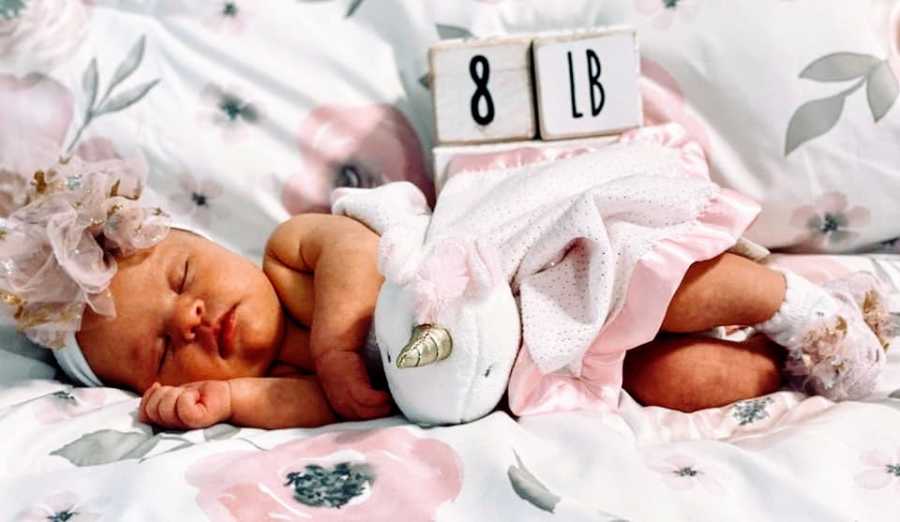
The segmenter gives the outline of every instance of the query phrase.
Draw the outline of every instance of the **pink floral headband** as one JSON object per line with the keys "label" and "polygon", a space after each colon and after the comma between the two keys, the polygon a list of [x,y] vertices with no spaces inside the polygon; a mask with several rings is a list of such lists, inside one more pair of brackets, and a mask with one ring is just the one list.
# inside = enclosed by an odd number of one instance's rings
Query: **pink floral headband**
{"label": "pink floral headband", "polygon": [[164,239],[169,229],[168,215],[161,208],[143,208],[138,202],[144,185],[146,166],[142,159],[88,162],[74,157],[58,162],[49,169],[36,172],[27,190],[25,204],[0,221],[0,300],[9,306],[18,329],[34,342],[52,349],[64,348],[67,338],[79,330],[85,305],[100,314],[115,316],[114,304],[108,288],[117,268],[115,259],[152,246]]}

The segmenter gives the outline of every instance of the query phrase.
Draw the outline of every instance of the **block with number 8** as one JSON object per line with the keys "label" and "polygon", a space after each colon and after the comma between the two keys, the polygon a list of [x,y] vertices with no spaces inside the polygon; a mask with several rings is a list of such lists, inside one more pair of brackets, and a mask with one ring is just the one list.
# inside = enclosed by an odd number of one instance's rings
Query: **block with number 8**
{"label": "block with number 8", "polygon": [[531,68],[531,37],[504,37],[473,40],[449,40],[433,46],[429,52],[437,141],[443,144],[459,144],[532,139],[536,134],[536,127]]}

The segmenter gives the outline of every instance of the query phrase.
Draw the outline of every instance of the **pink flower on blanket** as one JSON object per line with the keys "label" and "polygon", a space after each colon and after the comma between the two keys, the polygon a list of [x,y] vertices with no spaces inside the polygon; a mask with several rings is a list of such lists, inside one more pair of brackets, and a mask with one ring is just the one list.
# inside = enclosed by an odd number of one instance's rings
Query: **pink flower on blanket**
{"label": "pink flower on blanket", "polygon": [[868,209],[860,206],[849,207],[847,198],[844,194],[837,192],[830,192],[821,196],[814,204],[800,207],[793,212],[790,222],[791,226],[806,229],[795,241],[805,246],[821,250],[825,250],[831,247],[845,247],[861,234],[857,230],[867,225],[870,220],[870,213]]}
{"label": "pink flower on blanket", "polygon": [[0,61],[6,70],[22,73],[36,70],[45,71],[67,59],[77,50],[87,34],[90,11],[83,2],[64,0],[15,0],[0,2]]}
{"label": "pink flower on blanket", "polygon": [[215,31],[235,35],[243,32],[249,20],[253,18],[257,10],[257,2],[249,1],[215,1],[195,4],[201,10],[200,17],[204,20],[206,25]]}
{"label": "pink flower on blanket", "polygon": [[16,521],[21,522],[55,522],[59,521],[78,522],[92,522],[101,518],[100,514],[90,510],[85,502],[72,492],[66,491],[51,495],[39,503],[20,513]]}
{"label": "pink flower on blanket", "polygon": [[258,103],[254,102],[242,89],[236,86],[223,87],[215,84],[208,84],[201,90],[197,112],[197,120],[201,125],[218,130],[222,139],[226,141],[238,141],[245,138],[252,129],[256,125],[263,119],[262,111]]}
{"label": "pink flower on blanket", "polygon": [[652,463],[648,466],[661,475],[666,485],[676,490],[689,490],[699,486],[704,492],[719,495],[724,494],[724,489],[718,479],[710,472],[714,469],[708,465],[700,465],[695,458],[681,454],[674,454],[666,457],[657,462]]}
{"label": "pink flower on blanket", "polygon": [[34,414],[39,423],[46,424],[51,424],[66,419],[72,418],[101,407],[106,403],[106,391],[101,388],[77,388],[57,391],[35,402]]}
{"label": "pink flower on blanket", "polygon": [[47,167],[55,162],[73,116],[73,97],[67,88],[53,79],[33,72],[23,78],[0,73],[0,137],[0,169],[16,172],[28,172]]}
{"label": "pink flower on blanket", "polygon": [[643,14],[652,17],[654,27],[661,29],[669,29],[673,24],[677,15],[684,21],[690,21],[694,19],[700,4],[700,0],[635,0],[635,6],[638,11]]}
{"label": "pink flower on blanket", "polygon": [[881,489],[890,486],[895,485],[900,493],[900,449],[894,452],[879,450],[874,450],[864,453],[860,458],[866,469],[855,476],[855,483],[860,487],[867,489]]}
{"label": "pink flower on blanket", "polygon": [[457,454],[444,442],[415,435],[412,429],[403,426],[371,430],[335,432],[286,443],[266,451],[234,451],[211,456],[192,465],[186,473],[187,482],[198,489],[197,502],[211,520],[255,521],[266,519],[288,520],[347,521],[392,520],[401,512],[403,521],[433,521],[440,506],[456,497],[461,489],[461,471]]}
{"label": "pink flower on blanket", "polygon": [[73,99],[71,94],[63,85],[48,77],[35,73],[21,78],[6,74],[0,74],[0,144],[0,216],[6,216],[25,203],[26,186],[34,172],[54,164],[59,156],[60,150],[73,116]]}
{"label": "pink flower on blanket", "polygon": [[329,195],[333,189],[341,187],[369,188],[393,181],[407,180],[415,184],[433,201],[433,187],[426,170],[421,144],[415,131],[401,112],[386,103],[373,105],[344,107],[327,105],[314,109],[304,121],[299,131],[298,141],[303,161],[302,171],[289,179],[282,188],[282,200],[285,207],[291,214],[329,211]]}
{"label": "pink flower on blanket", "polygon": [[180,190],[168,196],[171,208],[178,218],[189,217],[191,221],[207,229],[214,222],[216,201],[224,192],[222,184],[213,178],[195,178],[189,171],[179,175],[179,184]]}
{"label": "pink flower on blanket", "polygon": [[672,122],[677,123],[686,129],[689,136],[701,144],[708,156],[712,151],[706,125],[686,101],[683,93],[676,79],[660,64],[642,57],[640,87],[643,105],[645,126],[654,126]]}

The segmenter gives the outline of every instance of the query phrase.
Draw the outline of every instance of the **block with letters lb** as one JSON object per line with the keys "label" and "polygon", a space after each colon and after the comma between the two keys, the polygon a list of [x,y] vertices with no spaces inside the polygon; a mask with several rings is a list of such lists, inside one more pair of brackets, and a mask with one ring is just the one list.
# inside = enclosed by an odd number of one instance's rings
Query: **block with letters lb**
{"label": "block with letters lb", "polygon": [[430,48],[429,53],[437,142],[444,144],[476,143],[533,139],[536,134],[536,126],[531,69],[531,37],[497,37],[482,39],[447,40]]}
{"label": "block with letters lb", "polygon": [[636,33],[633,28],[621,27],[536,37],[533,42],[533,51],[540,137],[547,140],[619,133],[642,124],[642,109],[639,89],[640,59]]}

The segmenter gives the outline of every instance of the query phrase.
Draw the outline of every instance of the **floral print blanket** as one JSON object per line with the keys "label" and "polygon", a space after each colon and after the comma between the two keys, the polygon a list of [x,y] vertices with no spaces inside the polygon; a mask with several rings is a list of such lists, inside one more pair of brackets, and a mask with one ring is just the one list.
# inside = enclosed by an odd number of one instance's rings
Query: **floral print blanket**
{"label": "floral print blanket", "polygon": [[[356,521],[557,520],[561,521],[664,520],[753,520],[866,521],[895,520],[900,504],[900,352],[892,351],[876,394],[864,402],[836,403],[787,390],[690,415],[660,408],[643,408],[624,394],[618,412],[549,414],[516,419],[500,411],[467,425],[422,429],[396,417],[363,423],[346,423],[315,429],[258,430],[222,424],[188,432],[157,431],[135,419],[139,397],[113,388],[78,389],[53,379],[54,370],[9,330],[1,332],[0,343],[0,519],[41,521],[150,520],[260,521],[265,520]],[[900,255],[885,254],[868,256],[774,256],[769,262],[821,280],[864,268],[882,276],[896,297],[900,295]]]}

